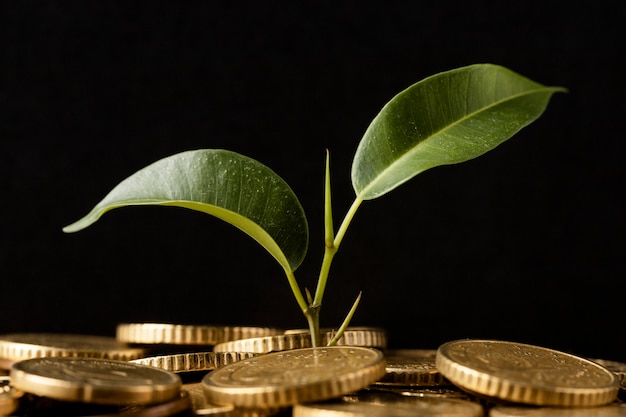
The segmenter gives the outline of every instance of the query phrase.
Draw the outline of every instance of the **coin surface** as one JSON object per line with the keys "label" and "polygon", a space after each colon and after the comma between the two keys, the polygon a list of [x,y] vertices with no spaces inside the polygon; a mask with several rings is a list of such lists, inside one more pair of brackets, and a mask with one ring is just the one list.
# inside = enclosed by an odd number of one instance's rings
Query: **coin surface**
{"label": "coin surface", "polygon": [[574,408],[570,407],[566,408],[560,407],[544,407],[496,406],[492,408],[489,413],[489,417],[622,417],[626,416],[626,404],[622,403],[615,403],[607,405],[592,407],[588,407]]}
{"label": "coin surface", "polygon": [[437,369],[435,364],[436,350],[420,349],[409,350],[404,349],[402,350],[391,350],[385,351],[386,369],[386,374],[380,379],[373,384],[376,386],[386,386],[390,385],[411,386],[425,386],[448,385],[450,384]]}
{"label": "coin surface", "polygon": [[37,358],[16,362],[11,369],[10,378],[14,387],[28,393],[60,400],[99,404],[121,405],[134,404],[150,404],[172,400],[179,394],[182,383],[180,377],[173,373],[164,370],[123,361],[95,358],[81,358],[51,357],[49,358]]}
{"label": "coin surface", "polygon": [[436,366],[443,375],[454,384],[470,392],[507,401],[525,404],[574,407],[573,406],[587,407],[608,404],[617,398],[619,383],[616,375],[604,367],[592,361],[573,355],[555,350],[537,346],[506,341],[490,340],[458,340],[442,344],[438,349],[436,359]]}
{"label": "coin surface", "polygon": [[429,397],[400,397],[388,395],[363,395],[356,394],[329,401],[294,405],[292,413],[293,417],[409,417],[417,416],[432,417],[484,417],[485,409],[478,403],[460,399]]}
{"label": "coin surface", "polygon": [[[297,332],[293,331],[287,333],[278,335],[237,340],[218,344],[213,347],[213,351],[240,352],[246,352],[265,353],[312,347],[310,333],[303,331]],[[355,346],[372,347],[382,349],[386,348],[387,342],[386,334],[383,330],[370,328],[357,328],[344,331],[342,338],[337,342],[337,346]],[[322,341],[322,345],[326,345],[335,337],[336,331],[321,331]]]}
{"label": "coin surface", "polygon": [[248,352],[214,352],[200,352],[153,356],[132,360],[129,362],[155,367],[176,373],[212,370],[231,363],[256,356],[259,354]]}
{"label": "coin surface", "polygon": [[116,339],[123,342],[138,344],[161,344],[184,345],[213,345],[229,341],[247,338],[268,336],[284,332],[279,329],[264,327],[193,325],[161,323],[120,323],[116,329]]}
{"label": "coin surface", "polygon": [[335,346],[322,348],[306,348],[270,353],[230,364],[209,373],[201,380],[208,402],[219,404],[232,404],[238,407],[283,407],[305,402],[318,401],[356,391],[369,385],[385,374],[385,364],[382,352],[373,348],[353,346]]}
{"label": "coin surface", "polygon": [[102,358],[118,360],[132,360],[143,356],[145,351],[140,348],[132,347],[111,337],[92,335],[43,333],[16,333],[0,335],[0,365],[8,369],[14,362],[31,358],[60,356],[65,357],[83,357]]}

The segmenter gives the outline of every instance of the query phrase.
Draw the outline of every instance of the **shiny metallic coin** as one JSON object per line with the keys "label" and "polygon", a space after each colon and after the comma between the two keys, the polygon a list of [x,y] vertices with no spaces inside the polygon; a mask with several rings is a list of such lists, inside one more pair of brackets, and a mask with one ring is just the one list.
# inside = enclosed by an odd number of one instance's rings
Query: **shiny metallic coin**
{"label": "shiny metallic coin", "polygon": [[15,363],[11,369],[10,378],[14,387],[28,393],[64,401],[71,401],[95,404],[124,405],[151,404],[173,400],[179,395],[182,382],[176,374],[156,368],[135,364],[129,362],[95,358],[79,358],[52,357],[29,359]]}
{"label": "shiny metallic coin", "polygon": [[318,401],[338,396],[364,388],[383,376],[385,372],[385,363],[381,351],[372,348],[352,346],[332,346],[334,347],[296,349],[262,355],[230,364],[209,373],[203,378],[202,382],[208,402],[219,404],[232,404],[238,407],[252,408],[267,407],[283,407],[305,402]]}
{"label": "shiny metallic coin", "polygon": [[293,407],[293,417],[410,417],[418,416],[431,417],[482,417],[486,414],[484,408],[477,403],[460,399],[425,397],[404,398],[386,395],[381,396],[369,395],[363,396],[357,395],[345,396],[340,399],[323,402],[300,404]]}
{"label": "shiny metallic coin", "polygon": [[525,344],[492,340],[459,340],[445,343],[438,348],[436,363],[437,368],[449,381],[463,389],[477,394],[502,400],[525,404],[576,407],[588,407],[608,404],[617,398],[619,383],[615,374],[595,362],[556,350]]}
{"label": "shiny metallic coin", "polygon": [[0,335],[0,365],[9,369],[12,364],[22,360],[41,357],[78,357],[101,358],[119,360],[131,360],[144,356],[145,349],[132,347],[111,337],[91,335],[43,333],[16,333]]}
{"label": "shiny metallic coin", "polygon": [[118,341],[136,344],[161,344],[184,345],[214,345],[219,343],[248,338],[268,336],[283,333],[280,329],[260,327],[192,325],[161,323],[122,323],[117,326],[116,337]]}
{"label": "shiny metallic coin", "polygon": [[427,386],[448,385],[450,384],[435,366],[436,350],[395,350],[385,351],[386,369],[386,375],[374,383],[375,386]]}
{"label": "shiny metallic coin", "polygon": [[489,413],[489,417],[626,417],[626,404],[622,403],[615,403],[602,406],[574,408],[570,407],[566,408],[562,407],[548,407],[496,406],[492,408]]}
{"label": "shiny metallic coin", "polygon": [[[294,349],[308,348],[312,347],[310,333],[306,332],[297,332],[293,332],[271,336],[244,339],[228,342],[218,344],[213,347],[213,351],[230,352],[248,352],[263,353],[276,352]],[[387,342],[386,334],[382,329],[366,328],[355,328],[354,330],[349,328],[343,334],[341,339],[337,342],[337,346],[355,346],[372,347],[382,349],[386,348]],[[325,346],[335,337],[336,332],[332,331],[321,331],[322,345]]]}
{"label": "shiny metallic coin", "polygon": [[141,358],[129,362],[154,367],[177,373],[213,370],[220,367],[243,359],[247,359],[259,355],[255,353],[241,352],[197,352],[193,353],[187,353],[157,356]]}

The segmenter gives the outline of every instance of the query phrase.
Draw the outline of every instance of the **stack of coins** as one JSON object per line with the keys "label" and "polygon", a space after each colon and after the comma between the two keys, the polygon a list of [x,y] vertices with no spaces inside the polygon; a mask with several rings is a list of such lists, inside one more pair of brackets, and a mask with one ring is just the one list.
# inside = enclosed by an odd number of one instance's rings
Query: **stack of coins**
{"label": "stack of coins", "polygon": [[[626,390],[626,364],[606,359],[588,359],[547,348],[508,341],[467,339],[448,342],[434,349],[388,349],[385,330],[372,327],[349,327],[335,346],[312,347],[309,334],[304,330],[284,330],[272,328],[186,325],[150,323],[119,324],[115,338],[85,335],[28,334],[0,335],[0,416],[27,417],[49,416],[84,417],[130,416],[141,417],[250,416],[341,417],[364,416],[474,416],[479,417],[626,416],[626,405],[620,397]],[[336,336],[333,329],[323,329],[322,338],[326,344]]]}

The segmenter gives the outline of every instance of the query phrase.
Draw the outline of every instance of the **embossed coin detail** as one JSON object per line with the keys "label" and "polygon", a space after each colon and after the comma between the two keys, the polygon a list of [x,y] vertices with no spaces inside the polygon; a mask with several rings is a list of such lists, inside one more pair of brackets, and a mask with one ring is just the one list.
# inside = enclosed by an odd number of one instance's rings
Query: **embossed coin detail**
{"label": "embossed coin detail", "polygon": [[258,354],[247,352],[197,352],[193,353],[187,353],[147,357],[133,360],[129,362],[155,367],[176,373],[212,370],[231,363],[257,356]]}
{"label": "embossed coin detail", "polygon": [[130,360],[138,358],[144,355],[145,350],[140,348],[132,347],[111,337],[90,335],[72,334],[38,333],[16,333],[0,335],[0,366],[7,366],[9,370],[11,365],[17,361],[39,357],[51,357],[55,356],[68,357],[81,357],[102,358],[118,360]]}
{"label": "embossed coin detail", "polygon": [[202,380],[206,396],[209,402],[217,404],[232,404],[238,407],[283,407],[305,402],[318,401],[349,393],[366,387],[384,375],[385,371],[385,364],[382,352],[376,349],[365,347],[334,346],[322,348],[304,348],[266,354],[227,365],[209,373]]}
{"label": "embossed coin detail", "polygon": [[525,344],[493,340],[460,340],[445,343],[437,349],[436,366],[443,375],[454,384],[465,390],[481,395],[524,404],[574,407],[597,406],[607,404],[616,399],[619,387],[617,376],[604,367],[592,361],[556,350]]}
{"label": "embossed coin detail", "polygon": [[279,329],[264,327],[226,326],[196,325],[191,325],[160,323],[122,323],[116,327],[116,337],[119,341],[138,344],[161,344],[184,345],[214,345],[220,343],[247,338],[268,336],[283,333]]}
{"label": "embossed coin detail", "polygon": [[121,405],[130,404],[148,404],[169,401],[179,395],[182,383],[180,377],[170,372],[155,368],[122,361],[92,358],[76,358],[52,357],[50,358],[36,358],[18,362],[13,365],[10,375],[13,386],[25,392],[60,400],[99,404]]}

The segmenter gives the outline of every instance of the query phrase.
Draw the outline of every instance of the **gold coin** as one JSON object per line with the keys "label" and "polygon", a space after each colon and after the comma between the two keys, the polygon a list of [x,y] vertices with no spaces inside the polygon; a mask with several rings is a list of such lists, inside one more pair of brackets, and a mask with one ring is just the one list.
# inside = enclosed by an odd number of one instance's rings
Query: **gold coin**
{"label": "gold coin", "polygon": [[626,417],[626,404],[622,403],[615,403],[607,405],[591,407],[572,408],[556,407],[505,406],[499,405],[492,408],[489,413],[489,417]]}
{"label": "gold coin", "polygon": [[405,349],[401,350],[391,350],[385,351],[386,369],[386,375],[374,383],[375,386],[386,386],[390,385],[411,386],[425,386],[448,385],[450,384],[437,369],[435,364],[436,350],[414,349],[416,350]]}
{"label": "gold coin", "polygon": [[0,335],[0,366],[10,369],[11,365],[17,361],[39,357],[52,357],[56,356],[67,357],[82,357],[103,358],[119,360],[131,360],[144,356],[144,349],[132,347],[111,337],[91,335],[43,333],[17,333]]}
{"label": "gold coin", "polygon": [[227,365],[209,373],[201,380],[209,402],[219,404],[232,404],[238,407],[283,407],[305,402],[318,401],[349,393],[366,387],[384,375],[385,371],[385,364],[382,352],[373,348],[353,346],[335,346],[322,348],[306,348],[270,353]]}
{"label": "gold coin", "polygon": [[141,344],[161,344],[184,345],[213,345],[224,342],[246,338],[266,336],[283,333],[279,329],[263,327],[221,326],[199,325],[191,325],[160,323],[122,323],[116,327],[116,336],[117,340],[128,343]]}
{"label": "gold coin", "polygon": [[186,353],[167,355],[163,355],[148,357],[132,360],[130,362],[138,364],[150,366],[176,373],[202,371],[212,370],[220,367],[243,359],[247,359],[259,355],[255,353],[245,352],[197,352],[193,353]]}
{"label": "gold coin", "polygon": [[58,400],[110,405],[147,404],[169,401],[175,398],[179,394],[182,383],[180,377],[173,373],[156,368],[135,364],[129,362],[97,358],[83,358],[52,357],[30,359],[14,363],[10,375],[13,386],[25,392]]}
{"label": "gold coin", "polygon": [[617,398],[619,384],[616,375],[602,366],[592,361],[556,350],[525,344],[492,340],[460,340],[445,343],[437,349],[436,366],[443,375],[454,384],[470,392],[511,402],[536,405],[564,406],[571,407],[575,406],[586,407],[608,404]]}
{"label": "gold coin", "polygon": [[417,416],[432,417],[483,417],[485,412],[482,406],[477,403],[465,400],[448,398],[424,397],[406,398],[387,395],[362,395],[356,394],[325,402],[302,404],[294,405],[292,413],[293,417],[409,417]]}
{"label": "gold coin", "polygon": [[[302,332],[292,331],[287,333],[278,335],[237,340],[218,344],[213,347],[213,351],[232,352],[246,352],[265,353],[312,347],[310,333],[302,331]],[[358,328],[354,329],[347,329],[337,343],[337,346],[353,346],[372,347],[382,349],[386,348],[387,340],[384,330],[368,328],[367,329]],[[321,331],[322,341],[322,345],[326,345],[335,337],[336,331]]]}

